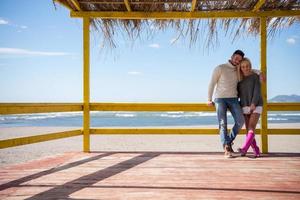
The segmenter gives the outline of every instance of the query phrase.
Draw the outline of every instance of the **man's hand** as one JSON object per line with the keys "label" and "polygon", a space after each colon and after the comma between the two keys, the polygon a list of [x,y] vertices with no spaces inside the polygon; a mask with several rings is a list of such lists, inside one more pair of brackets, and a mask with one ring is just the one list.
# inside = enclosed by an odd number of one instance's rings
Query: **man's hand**
{"label": "man's hand", "polygon": [[212,101],[208,101],[207,104],[209,106],[214,106],[214,102]]}
{"label": "man's hand", "polygon": [[265,83],[266,81],[266,75],[264,73],[260,73],[259,75],[260,79],[261,82]]}

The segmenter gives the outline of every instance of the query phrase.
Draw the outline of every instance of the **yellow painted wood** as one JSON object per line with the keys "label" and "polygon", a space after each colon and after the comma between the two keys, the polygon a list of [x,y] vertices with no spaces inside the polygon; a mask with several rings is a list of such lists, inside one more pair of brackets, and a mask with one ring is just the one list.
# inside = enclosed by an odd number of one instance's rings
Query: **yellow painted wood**
{"label": "yellow painted wood", "polygon": [[[219,133],[219,129],[205,128],[184,128],[154,127],[149,128],[141,127],[134,127],[126,128],[122,127],[118,128],[114,127],[103,127],[101,128],[92,128],[91,130],[91,134],[101,134],[105,135],[124,134],[138,134],[143,135],[148,134],[163,135],[168,134],[166,135],[173,134],[184,134],[188,135],[192,134],[201,135],[218,135]],[[245,134],[246,132],[243,128],[239,134]],[[259,129],[255,130],[259,133]]]}
{"label": "yellow painted wood", "polygon": [[80,130],[72,130],[70,131],[66,131],[62,132],[52,133],[41,135],[32,136],[17,138],[2,140],[0,140],[0,149],[11,147],[35,143],[53,140],[58,139],[75,136],[82,135],[82,131]]}
{"label": "yellow painted wood", "polygon": [[259,10],[265,2],[265,0],[261,0],[257,1],[257,2],[254,7],[252,11],[256,12],[259,11]]}
{"label": "yellow painted wood", "polygon": [[300,129],[268,129],[268,135],[300,135]]}
{"label": "yellow painted wood", "polygon": [[124,0],[125,5],[127,9],[127,11],[131,12],[132,11],[128,0]]}
{"label": "yellow painted wood", "polygon": [[189,128],[94,128],[92,129],[91,130],[91,134],[101,134],[105,135],[122,134],[139,134],[143,135],[152,134],[156,135],[181,134],[207,134],[209,135],[214,134],[219,134],[219,130],[217,129],[209,129]]}
{"label": "yellow painted wood", "polygon": [[80,5],[78,1],[76,0],[70,0],[75,7],[78,11],[81,11]]}
{"label": "yellow painted wood", "polygon": [[77,12],[71,11],[70,16],[72,17],[83,18],[88,17],[92,18],[113,19],[189,19],[212,18],[240,18],[263,17],[281,17],[296,16],[300,16],[300,10],[290,10],[286,11],[261,11],[257,12],[249,11],[207,11],[185,12],[118,12],[114,11],[110,12],[106,11],[105,12],[85,11]]}
{"label": "yellow painted wood", "polygon": [[300,103],[268,103],[267,106],[267,110],[270,111],[300,111]]}
{"label": "yellow painted wood", "polygon": [[91,103],[90,106],[91,111],[215,111],[215,107],[210,107],[205,104],[187,103]]}
{"label": "yellow painted wood", "polygon": [[[215,108],[209,107],[203,103],[90,103],[90,110],[93,111],[204,111],[208,112],[215,111]],[[0,103],[0,114],[4,115],[7,114],[15,114],[36,113],[59,112],[83,111],[83,104],[79,103]],[[267,111],[300,111],[300,103],[267,103]]]}
{"label": "yellow painted wood", "polygon": [[16,114],[35,113],[39,113],[58,112],[63,112],[82,111],[83,109],[83,105],[79,103],[0,103],[0,113],[1,115],[8,114]]}
{"label": "yellow painted wood", "polygon": [[[261,91],[264,104],[263,105],[263,111],[261,115],[261,142],[262,152],[264,153],[268,153],[268,130],[267,111],[267,83],[263,82],[261,86]],[[264,73],[267,78],[267,65],[266,58],[267,52],[266,54],[267,48],[267,26],[266,22],[267,18],[263,17],[264,18],[260,18],[260,52],[261,72]]]}
{"label": "yellow painted wood", "polygon": [[[158,135],[182,134],[191,135],[215,135],[219,134],[219,130],[210,128],[165,128],[161,127],[151,128],[144,128],[140,127],[128,128],[103,127],[105,128],[96,128],[90,129],[90,134],[101,134],[105,135],[124,134],[124,135],[129,134],[136,134],[145,135],[149,134]],[[70,131],[66,131],[62,132],[52,133],[41,135],[32,136],[2,140],[0,140],[0,149],[11,147],[41,142],[70,137],[81,135],[83,134],[82,130],[72,130]],[[300,129],[269,129],[268,132],[269,135],[300,135]],[[244,134],[247,132],[243,128],[239,134]],[[258,134],[260,133],[260,129],[256,129],[256,133]]]}
{"label": "yellow painted wood", "polygon": [[[92,128],[90,131],[91,134],[101,134],[105,135],[124,134],[124,135],[131,134],[145,135],[149,134],[160,135],[179,134],[194,135],[218,135],[220,131],[216,128],[181,128],[175,127],[177,128],[163,127],[153,127],[149,128],[141,127],[103,127],[101,128]],[[300,129],[268,129],[268,134],[271,135],[300,135]],[[255,131],[258,136],[261,132],[261,129],[256,129]],[[242,129],[239,134],[246,134],[246,130]]]}
{"label": "yellow painted wood", "polygon": [[84,98],[83,109],[83,148],[84,152],[89,152],[90,150],[90,132],[89,134],[90,128],[90,110],[89,106],[90,100],[90,18],[84,18],[83,21],[83,50],[84,54],[83,59],[83,90],[84,88],[83,94]]}
{"label": "yellow painted wood", "polygon": [[197,0],[192,0],[192,4],[191,11],[194,12],[196,7]]}

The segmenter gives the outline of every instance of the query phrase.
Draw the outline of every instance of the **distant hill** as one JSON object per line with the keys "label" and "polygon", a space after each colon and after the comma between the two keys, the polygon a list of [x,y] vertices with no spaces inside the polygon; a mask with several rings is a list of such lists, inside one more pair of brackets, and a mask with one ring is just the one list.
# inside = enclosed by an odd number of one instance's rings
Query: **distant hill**
{"label": "distant hill", "polygon": [[278,95],[268,100],[270,102],[300,102],[300,95]]}

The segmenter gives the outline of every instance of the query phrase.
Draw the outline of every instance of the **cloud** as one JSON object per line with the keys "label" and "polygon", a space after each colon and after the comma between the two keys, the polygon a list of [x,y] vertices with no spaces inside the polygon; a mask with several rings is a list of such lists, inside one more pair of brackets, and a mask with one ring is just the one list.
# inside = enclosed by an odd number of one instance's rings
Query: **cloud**
{"label": "cloud", "polygon": [[142,73],[140,72],[135,71],[131,71],[127,73],[130,75],[140,75]]}
{"label": "cloud", "polygon": [[8,21],[4,20],[5,19],[0,18],[0,25],[4,25],[8,24]]}
{"label": "cloud", "polygon": [[292,45],[296,43],[296,42],[295,38],[289,38],[285,41],[289,44],[293,44]]}
{"label": "cloud", "polygon": [[22,29],[27,29],[28,27],[24,25],[18,26]]}
{"label": "cloud", "polygon": [[150,44],[149,47],[154,48],[160,48],[160,45],[156,43],[152,43],[154,44]]}
{"label": "cloud", "polygon": [[296,44],[299,39],[299,36],[295,35],[294,35],[290,36],[290,37],[286,39],[286,42],[291,45],[292,45]]}
{"label": "cloud", "polygon": [[7,55],[24,56],[60,56],[71,55],[70,53],[62,52],[56,52],[38,51],[34,51],[26,49],[12,48],[0,48],[0,55]]}
{"label": "cloud", "polygon": [[2,18],[0,18],[0,25],[10,25],[8,26],[13,27],[19,29],[26,29],[29,27],[25,25],[22,25],[14,24]]}

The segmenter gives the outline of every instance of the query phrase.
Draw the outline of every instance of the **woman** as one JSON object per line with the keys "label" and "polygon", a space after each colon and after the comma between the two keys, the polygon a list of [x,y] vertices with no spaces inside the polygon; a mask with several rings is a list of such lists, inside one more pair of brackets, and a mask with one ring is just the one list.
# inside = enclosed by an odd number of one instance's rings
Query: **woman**
{"label": "woman", "polygon": [[252,66],[250,61],[248,58],[244,58],[241,62],[238,72],[239,74],[239,78],[240,82],[238,84],[238,95],[240,99],[240,103],[242,108],[245,120],[245,124],[247,132],[245,141],[243,147],[238,149],[241,154],[241,156],[245,156],[250,146],[252,147],[255,157],[260,157],[260,152],[259,148],[256,143],[255,136],[255,129],[262,111],[263,100],[262,99],[260,85],[260,80],[258,75],[252,72]]}

